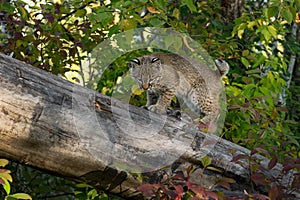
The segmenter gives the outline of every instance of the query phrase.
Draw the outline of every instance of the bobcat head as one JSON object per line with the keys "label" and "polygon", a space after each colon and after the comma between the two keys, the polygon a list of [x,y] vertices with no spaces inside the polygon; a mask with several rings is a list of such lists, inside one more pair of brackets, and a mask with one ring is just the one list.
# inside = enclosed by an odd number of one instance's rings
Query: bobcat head
{"label": "bobcat head", "polygon": [[140,88],[146,90],[151,89],[151,87],[155,87],[155,85],[159,83],[162,76],[162,72],[161,61],[158,57],[148,56],[144,56],[140,58],[131,59],[131,65],[130,74],[132,78],[136,81]]}

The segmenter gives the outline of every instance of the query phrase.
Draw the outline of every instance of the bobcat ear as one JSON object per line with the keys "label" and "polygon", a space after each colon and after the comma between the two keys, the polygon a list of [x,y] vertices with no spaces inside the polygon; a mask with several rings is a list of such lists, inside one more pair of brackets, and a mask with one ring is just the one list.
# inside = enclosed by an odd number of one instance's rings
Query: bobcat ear
{"label": "bobcat ear", "polygon": [[140,65],[140,60],[136,58],[132,59],[131,62],[133,62],[139,65]]}

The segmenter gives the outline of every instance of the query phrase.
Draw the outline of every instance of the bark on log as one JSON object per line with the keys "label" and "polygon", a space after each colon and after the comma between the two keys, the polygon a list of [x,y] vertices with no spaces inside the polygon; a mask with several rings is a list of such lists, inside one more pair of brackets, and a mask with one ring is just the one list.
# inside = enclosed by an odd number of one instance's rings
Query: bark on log
{"label": "bark on log", "polygon": [[[129,172],[137,172],[156,169],[172,163],[179,158],[190,164],[199,164],[202,156],[207,154],[212,160],[212,166],[222,170],[225,174],[234,178],[240,186],[238,190],[251,190],[248,182],[249,172],[247,168],[231,161],[234,155],[243,154],[250,154],[249,150],[213,135],[209,135],[196,131],[187,130],[182,122],[172,118],[158,115],[113,99],[67,81],[4,55],[0,53],[0,156],[69,178],[80,181],[85,181],[108,191],[126,198],[135,199],[142,199],[141,195],[136,189],[139,183]],[[201,146],[200,150],[194,150],[191,144],[196,136]],[[278,163],[270,172],[272,176],[280,174],[281,167]],[[286,177],[286,184],[290,184],[292,180],[289,173]],[[266,158],[259,157],[265,165],[269,162]],[[206,176],[207,182],[211,182],[212,176]],[[213,170],[213,177],[219,176]],[[247,166],[245,159],[241,164]]]}

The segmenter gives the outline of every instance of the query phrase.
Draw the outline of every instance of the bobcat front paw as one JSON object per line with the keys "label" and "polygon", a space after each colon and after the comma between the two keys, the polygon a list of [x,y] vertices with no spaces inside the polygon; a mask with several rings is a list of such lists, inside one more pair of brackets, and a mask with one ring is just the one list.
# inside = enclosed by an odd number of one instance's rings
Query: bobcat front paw
{"label": "bobcat front paw", "polygon": [[157,105],[150,105],[149,107],[148,105],[148,110],[159,114],[165,114],[166,113],[166,109],[164,107]]}

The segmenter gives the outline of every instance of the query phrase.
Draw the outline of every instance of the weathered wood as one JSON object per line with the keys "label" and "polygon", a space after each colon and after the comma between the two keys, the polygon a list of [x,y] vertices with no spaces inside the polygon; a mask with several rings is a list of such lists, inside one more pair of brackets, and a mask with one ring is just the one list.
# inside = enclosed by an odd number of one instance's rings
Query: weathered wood
{"label": "weathered wood", "polygon": [[[207,155],[213,160],[211,165],[242,181],[248,180],[249,172],[247,168],[231,161],[234,155],[243,154],[250,154],[249,150],[213,135],[208,135],[197,131],[189,130],[185,124],[175,119],[150,113],[146,110],[129,105],[102,95],[67,81],[4,55],[0,54],[0,156],[64,176],[76,180],[89,182],[101,188],[126,198],[135,199],[140,199],[141,195],[135,190],[140,183],[128,172],[145,172],[169,165],[178,158],[192,164],[199,164],[202,156]],[[197,135],[197,142],[203,145],[196,152],[191,145]],[[279,163],[271,172],[273,176],[280,173],[281,167]],[[291,183],[290,174],[286,176],[286,184]],[[268,159],[261,157],[263,164],[267,165]],[[211,182],[211,177],[207,176],[208,182]],[[241,162],[247,167],[247,161]],[[250,185],[245,184],[244,190]]]}

